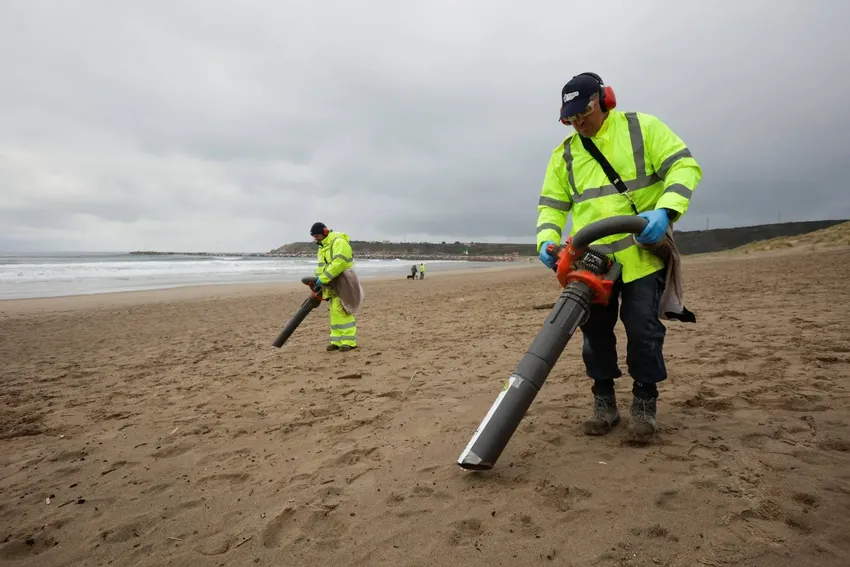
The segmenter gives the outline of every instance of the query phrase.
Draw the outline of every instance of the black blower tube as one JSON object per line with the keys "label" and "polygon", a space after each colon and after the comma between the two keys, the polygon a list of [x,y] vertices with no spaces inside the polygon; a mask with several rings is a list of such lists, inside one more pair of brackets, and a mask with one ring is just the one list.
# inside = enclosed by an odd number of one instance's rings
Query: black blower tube
{"label": "black blower tube", "polygon": [[[457,461],[460,467],[467,470],[488,470],[492,469],[574,333],[587,319],[594,293],[584,282],[573,281],[564,288],[540,330],[492,405]],[[571,240],[572,246],[580,250],[599,239],[613,234],[642,232],[648,221],[642,218],[631,216],[620,216],[600,220],[578,231]],[[622,266],[615,262],[605,278],[615,281],[619,278]]]}
{"label": "black blower tube", "polygon": [[640,234],[646,226],[648,221],[641,217],[625,215],[601,219],[582,228],[572,237],[571,241],[573,248],[580,249],[586,247],[597,240],[611,235],[623,233]]}
{"label": "black blower tube", "polygon": [[[294,315],[276,338],[272,345],[277,348],[281,348],[282,346],[289,338],[312,310],[321,304],[321,300],[316,297],[311,294],[301,305]],[[304,277],[301,281],[306,285],[312,286],[316,279],[315,277]]]}

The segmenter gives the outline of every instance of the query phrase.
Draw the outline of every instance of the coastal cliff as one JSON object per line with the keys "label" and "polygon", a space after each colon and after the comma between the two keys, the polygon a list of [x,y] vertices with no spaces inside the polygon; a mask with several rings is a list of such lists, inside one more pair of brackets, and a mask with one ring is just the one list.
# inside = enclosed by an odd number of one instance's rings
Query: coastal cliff
{"label": "coastal cliff", "polygon": [[[429,242],[411,243],[364,241],[352,240],[351,244],[358,259],[402,259],[416,261],[458,260],[488,262],[501,261],[531,261],[537,256],[534,244],[457,242],[451,243],[433,243]],[[793,222],[707,230],[674,232],[678,250],[684,255],[716,252],[729,250],[755,242],[782,237],[793,237],[828,228],[846,222],[848,219]],[[149,251],[134,251],[130,254],[143,255],[233,256],[268,257],[296,257],[315,258],[317,246],[312,242],[293,242],[265,252],[202,252],[192,253]]]}

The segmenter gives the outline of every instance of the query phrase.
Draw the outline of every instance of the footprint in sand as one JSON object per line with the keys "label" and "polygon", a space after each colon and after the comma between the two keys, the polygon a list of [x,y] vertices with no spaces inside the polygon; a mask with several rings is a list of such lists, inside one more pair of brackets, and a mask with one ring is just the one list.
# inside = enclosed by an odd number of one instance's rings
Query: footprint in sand
{"label": "footprint in sand", "polygon": [[514,513],[509,516],[508,523],[508,531],[511,533],[519,533],[528,537],[535,536],[539,530],[539,528],[529,514],[522,514]]}
{"label": "footprint in sand", "polygon": [[405,501],[405,496],[402,494],[391,493],[385,500],[385,504],[390,507],[397,506]]}
{"label": "footprint in sand", "polygon": [[675,542],[679,541],[678,536],[672,534],[669,529],[657,523],[645,528],[636,527],[631,530],[632,535],[641,537],[658,538],[668,539]]}
{"label": "footprint in sand", "polygon": [[218,474],[208,475],[202,477],[198,480],[198,484],[203,484],[217,482],[227,483],[231,486],[238,486],[244,484],[252,478],[252,475],[245,473],[222,473]]}
{"label": "footprint in sand", "polygon": [[291,507],[286,507],[283,511],[278,514],[268,523],[263,531],[262,538],[262,543],[264,547],[269,548],[280,547],[287,539],[290,532],[297,529],[294,519],[295,510]]}
{"label": "footprint in sand", "polygon": [[786,410],[796,412],[821,412],[830,409],[828,405],[815,403],[818,397],[812,396],[807,397],[795,396],[794,397],[788,398],[782,401],[779,407]]}
{"label": "footprint in sand", "polygon": [[730,377],[743,378],[749,375],[745,372],[734,369],[724,369],[709,374],[709,377],[714,378],[721,378]]}
{"label": "footprint in sand", "polygon": [[830,437],[831,438],[826,438],[818,442],[818,447],[824,450],[843,452],[847,452],[850,451],[850,441],[842,438]]}
{"label": "footprint in sand", "polygon": [[824,380],[816,380],[811,381],[810,385],[815,388],[822,391],[831,392],[837,389],[836,385],[832,382]]}
{"label": "footprint in sand", "polygon": [[147,533],[153,529],[155,523],[146,515],[140,515],[127,522],[101,532],[99,538],[110,544],[123,543],[139,537]]}
{"label": "footprint in sand", "polygon": [[190,451],[195,447],[195,443],[182,442],[177,444],[159,449],[149,455],[155,458],[169,458],[182,455]]}
{"label": "footprint in sand", "polygon": [[379,453],[375,454],[379,447],[369,447],[371,448],[363,449],[356,448],[345,452],[331,460],[336,465],[345,465],[350,466],[355,464],[367,457],[375,461],[380,461],[382,458]]}
{"label": "footprint in sand", "polygon": [[473,541],[484,534],[484,530],[483,523],[478,518],[468,518],[450,523],[451,530],[449,537],[450,544],[459,545],[463,543]]}
{"label": "footprint in sand", "polygon": [[815,508],[820,505],[820,501],[818,497],[809,493],[801,492],[793,494],[792,499],[796,502],[801,504],[807,508]]}
{"label": "footprint in sand", "polygon": [[53,471],[52,475],[58,478],[64,478],[75,475],[81,471],[83,467],[77,466],[71,466],[69,467],[63,467],[54,471]]}
{"label": "footprint in sand", "polygon": [[410,497],[431,498],[435,498],[443,500],[452,500],[454,497],[447,492],[437,490],[431,487],[421,485],[417,485],[412,488],[410,492]]}
{"label": "footprint in sand", "polygon": [[292,507],[287,507],[267,524],[262,534],[262,545],[267,548],[276,548],[291,543],[310,542],[314,547],[325,548],[337,548],[340,538],[348,534],[349,526],[331,515],[335,506],[324,506],[320,509],[311,511],[306,508],[297,510]]}
{"label": "footprint in sand", "polygon": [[217,453],[212,453],[202,458],[197,464],[204,467],[213,464],[217,465],[231,461],[242,462],[251,454],[251,450],[247,448],[244,448],[231,451],[225,451]]}
{"label": "footprint in sand", "polygon": [[171,517],[185,510],[188,510],[199,507],[204,505],[205,500],[201,499],[194,499],[190,500],[187,500],[180,503],[173,509],[175,510],[166,516]]}
{"label": "footprint in sand", "polygon": [[158,483],[142,490],[141,493],[145,495],[154,495],[159,494],[167,490],[173,486],[171,483]]}
{"label": "footprint in sand", "polygon": [[246,540],[247,536],[243,536],[225,533],[215,533],[202,541],[195,549],[200,554],[210,556],[221,555],[228,552],[233,547]]}
{"label": "footprint in sand", "polygon": [[829,454],[821,451],[817,451],[800,448],[791,451],[789,455],[807,464],[814,465],[834,465],[837,463],[836,458]]}
{"label": "footprint in sand", "polygon": [[560,435],[556,435],[552,436],[547,436],[542,440],[556,447],[561,447],[564,443],[564,438]]}
{"label": "footprint in sand", "polygon": [[682,509],[679,494],[677,490],[665,490],[658,495],[655,500],[655,503],[658,508],[668,511],[676,511]]}
{"label": "footprint in sand", "polygon": [[0,547],[0,559],[12,561],[21,560],[33,556],[38,555],[54,547],[59,545],[59,542],[49,534],[40,533],[40,534],[12,540]]}
{"label": "footprint in sand", "polygon": [[69,451],[64,451],[59,453],[53,457],[48,460],[51,462],[69,462],[84,461],[87,456],[88,456],[88,452],[83,450],[73,450]]}
{"label": "footprint in sand", "polygon": [[436,492],[433,488],[425,486],[414,486],[410,493],[414,496],[423,497],[428,497],[434,494]]}
{"label": "footprint in sand", "polygon": [[130,466],[137,465],[139,462],[131,461],[116,461],[111,464],[101,471],[101,476],[107,475],[116,471],[126,466]]}
{"label": "footprint in sand", "polygon": [[806,535],[812,533],[813,529],[813,523],[811,519],[805,515],[797,513],[789,514],[784,520],[784,523],[789,527],[798,532]]}
{"label": "footprint in sand", "polygon": [[717,481],[712,479],[694,479],[690,484],[697,488],[701,490],[716,491],[718,487]]}
{"label": "footprint in sand", "polygon": [[543,504],[560,512],[566,512],[574,508],[575,505],[590,498],[592,494],[588,490],[578,487],[572,487],[556,483],[552,483],[547,479],[543,479],[536,484],[534,490],[543,497]]}

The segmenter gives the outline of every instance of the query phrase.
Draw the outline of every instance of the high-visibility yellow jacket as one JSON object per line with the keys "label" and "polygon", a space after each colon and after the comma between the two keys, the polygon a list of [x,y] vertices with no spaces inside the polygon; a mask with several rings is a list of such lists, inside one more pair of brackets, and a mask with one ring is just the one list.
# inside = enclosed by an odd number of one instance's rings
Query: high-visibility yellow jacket
{"label": "high-visibility yellow jacket", "polygon": [[[538,252],[543,243],[550,240],[560,243],[568,213],[572,215],[571,236],[588,224],[604,218],[620,215],[634,215],[629,196],[639,212],[664,208],[673,209],[677,214],[670,222],[680,219],[688,210],[690,199],[702,177],[702,170],[683,141],[660,119],[650,114],[612,110],[592,140],[626,185],[628,197],[617,191],[594,158],[585,150],[576,132],[568,137],[553,151],[545,174],[538,207],[537,238]],[[625,283],[660,270],[664,263],[651,252],[638,246],[631,234],[617,234],[596,241],[593,247],[623,264],[622,278]]]}
{"label": "high-visibility yellow jacket", "polygon": [[[345,270],[353,267],[353,254],[348,235],[342,232],[330,231],[327,236],[323,239],[318,247],[317,256],[317,266],[315,274],[326,284],[337,277]],[[322,289],[323,298],[331,297],[335,292],[325,285]]]}

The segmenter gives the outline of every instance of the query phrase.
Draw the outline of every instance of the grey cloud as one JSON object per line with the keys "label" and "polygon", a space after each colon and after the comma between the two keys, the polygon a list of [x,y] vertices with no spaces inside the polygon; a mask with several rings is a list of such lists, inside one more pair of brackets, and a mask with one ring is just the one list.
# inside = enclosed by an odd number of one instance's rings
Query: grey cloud
{"label": "grey cloud", "polygon": [[2,246],[38,246],[40,229],[43,247],[67,246],[117,248],[265,250],[292,240],[304,240],[308,224],[320,219],[358,238],[499,239],[533,242],[537,200],[549,153],[569,131],[557,122],[559,88],[572,74],[593,69],[615,87],[621,108],[657,114],[685,139],[704,169],[704,178],[680,230],[733,225],[850,216],[843,182],[850,114],[843,106],[850,83],[850,44],[842,27],[850,10],[838,2],[685,4],[671,1],[609,2],[605,10],[583,9],[581,25],[574,23],[575,9],[551,0],[508,5],[438,2],[410,7],[387,1],[370,2],[369,10],[344,2],[311,4],[257,0],[230,5],[193,1],[150,2],[133,7],[103,0],[77,5],[54,3],[48,13],[35,3],[18,0],[0,4],[0,213]]}

